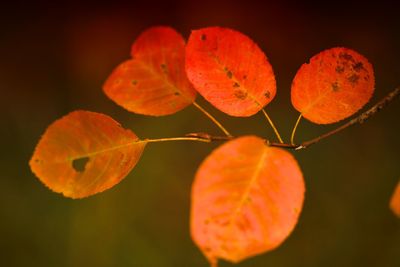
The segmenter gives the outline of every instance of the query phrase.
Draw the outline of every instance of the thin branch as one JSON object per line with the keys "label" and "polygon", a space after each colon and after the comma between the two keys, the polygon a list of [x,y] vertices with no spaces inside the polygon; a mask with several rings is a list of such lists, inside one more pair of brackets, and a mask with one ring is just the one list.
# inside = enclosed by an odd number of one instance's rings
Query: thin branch
{"label": "thin branch", "polygon": [[[339,127],[322,135],[310,140],[303,142],[300,144],[294,144],[282,143],[270,142],[269,140],[265,140],[267,145],[273,147],[278,147],[288,149],[292,149],[297,150],[304,149],[347,128],[353,125],[362,123],[381,110],[397,97],[400,95],[400,85],[391,92],[380,101],[368,110],[362,113],[357,117],[351,120]],[[207,133],[190,133],[182,137],[163,138],[157,139],[146,139],[133,142],[130,144],[142,143],[140,142],[149,143],[154,142],[177,141],[193,141],[204,142],[208,143],[214,141],[228,141],[236,137],[230,136],[213,136]]]}
{"label": "thin branch", "polygon": [[228,141],[235,138],[234,136],[213,136],[207,133],[203,133],[202,132],[198,133],[190,133],[185,135],[186,137],[190,137],[195,139],[199,139],[208,140],[208,142],[215,141]]}
{"label": "thin branch", "polygon": [[[185,135],[187,137],[192,137],[194,141],[206,140],[208,140],[204,142],[221,141],[228,141],[233,139],[237,137],[231,136],[213,136],[207,133],[190,133]],[[265,140],[266,144],[269,146],[285,148],[292,149],[299,147],[299,145],[293,145],[284,143],[270,142],[269,140]]]}
{"label": "thin branch", "polygon": [[[380,101],[372,107],[355,118],[335,129],[313,139],[303,142],[300,144],[292,144],[271,142],[268,140],[266,140],[267,145],[274,147],[278,147],[282,148],[298,150],[306,148],[345,129],[353,125],[357,124],[361,124],[381,110],[397,97],[400,95],[400,85],[387,95]],[[230,140],[234,138],[233,136],[212,136],[206,133],[191,133],[186,135],[186,137],[192,137],[192,140],[209,142],[214,141],[226,141]]]}
{"label": "thin branch", "polygon": [[306,141],[302,143],[296,147],[293,148],[297,150],[303,149],[312,145],[320,141],[321,140],[331,136],[353,125],[357,124],[361,124],[388,105],[390,102],[400,95],[400,86],[397,87],[376,104],[368,110],[362,113],[358,116],[339,127],[331,131],[313,139]]}

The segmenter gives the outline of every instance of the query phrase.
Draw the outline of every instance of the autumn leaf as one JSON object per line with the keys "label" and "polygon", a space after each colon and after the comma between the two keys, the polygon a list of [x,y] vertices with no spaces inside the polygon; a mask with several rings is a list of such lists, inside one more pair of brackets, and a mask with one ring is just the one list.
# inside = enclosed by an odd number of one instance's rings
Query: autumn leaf
{"label": "autumn leaf", "polygon": [[253,115],[259,111],[273,99],[276,93],[276,86],[275,77],[271,66],[266,56],[257,45],[250,38],[243,34],[232,29],[217,27],[210,27],[192,31],[186,49],[186,71],[189,79],[192,83],[197,91],[208,101],[218,109],[232,116],[246,117]]}
{"label": "autumn leaf", "polygon": [[340,47],[330,49],[326,50],[312,57],[309,63],[303,64],[297,73],[293,81],[291,91],[291,100],[293,105],[301,114],[305,118],[315,123],[322,124],[327,124],[336,122],[346,118],[354,114],[366,104],[372,96],[374,89],[374,75],[373,68],[366,58],[351,49]]}
{"label": "autumn leaf", "polygon": [[394,213],[395,214],[400,218],[400,181],[399,181],[396,187],[394,192],[393,193],[390,203],[390,207]]}
{"label": "autumn leaf", "polygon": [[288,152],[282,149],[267,146],[262,138],[252,136],[245,136],[228,142],[213,151],[203,162],[197,172],[192,189],[191,224],[191,234],[194,241],[214,267],[218,259],[223,259],[234,262],[238,262],[249,257],[274,249],[282,243],[292,231],[298,220],[302,207],[304,196],[305,187],[301,171],[294,157]]}
{"label": "autumn leaf", "polygon": [[138,162],[146,143],[140,142],[137,136],[129,130],[123,129],[118,123],[108,116],[98,113],[86,111],[74,111],[50,125],[37,145],[29,164],[34,174],[50,189],[71,198],[83,198],[101,192],[114,186],[124,178]]}
{"label": "autumn leaf", "polygon": [[108,78],[103,87],[105,94],[119,105],[132,112],[140,114],[157,116],[173,114],[192,104],[196,96],[196,92],[186,77],[184,66],[185,60],[185,42],[182,36],[173,29],[169,27],[152,27],[142,33],[133,44],[131,51],[132,59],[125,61],[117,67]]}

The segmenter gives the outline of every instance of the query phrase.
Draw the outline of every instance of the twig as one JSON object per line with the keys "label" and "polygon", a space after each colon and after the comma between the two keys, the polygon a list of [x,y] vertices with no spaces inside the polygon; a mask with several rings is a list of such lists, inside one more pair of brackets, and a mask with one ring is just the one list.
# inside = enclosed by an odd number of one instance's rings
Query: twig
{"label": "twig", "polygon": [[293,149],[297,149],[295,150],[303,149],[312,145],[320,141],[321,140],[333,135],[353,125],[357,124],[361,124],[388,105],[391,101],[400,95],[400,86],[399,86],[396,88],[376,104],[368,110],[362,113],[358,116],[339,127],[331,131],[313,139],[302,143],[298,146]]}
{"label": "twig", "polygon": [[[270,142],[269,140],[265,140],[267,145],[273,147],[279,147],[289,149],[299,150],[304,149],[312,145],[341,131],[353,125],[357,124],[361,124],[388,105],[390,102],[400,95],[400,86],[392,91],[376,104],[372,107],[355,118],[351,120],[337,128],[313,139],[303,142],[300,144],[293,144]],[[230,140],[234,138],[233,136],[213,136],[209,134],[205,133],[192,133],[185,135],[188,137],[194,137],[194,138],[207,140],[208,142],[215,141],[226,141]]]}
{"label": "twig", "polygon": [[187,137],[193,137],[195,138],[209,140],[210,142],[213,141],[226,141],[236,138],[232,136],[213,136],[207,133],[202,133],[202,132],[200,133],[191,133],[184,135]]}

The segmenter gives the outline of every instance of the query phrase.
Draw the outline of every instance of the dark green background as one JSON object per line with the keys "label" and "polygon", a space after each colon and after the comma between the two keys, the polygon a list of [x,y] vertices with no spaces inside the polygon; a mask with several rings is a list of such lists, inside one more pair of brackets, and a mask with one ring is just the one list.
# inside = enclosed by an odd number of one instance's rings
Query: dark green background
{"label": "dark green background", "polygon": [[[112,4],[66,2],[57,4],[44,2],[28,3],[13,0],[12,4],[2,4],[0,20],[0,231],[0,266],[142,266],[146,267],[207,266],[205,259],[189,238],[190,186],[197,167],[202,160],[217,144],[181,142],[149,145],[136,168],[117,186],[103,193],[81,200],[69,200],[45,188],[29,170],[28,163],[39,137],[51,122],[73,110],[84,109],[108,114],[142,137],[154,138],[180,136],[189,132],[204,131],[219,135],[218,129],[192,106],[172,116],[155,118],[130,114],[106,98],[101,89],[102,84],[113,68],[129,56],[130,45],[142,30],[155,25],[171,25],[188,38],[191,29],[217,25],[234,28],[250,36],[267,54],[276,74],[278,89],[277,98],[266,108],[286,140],[298,114],[290,105],[290,84],[298,68],[313,55],[325,49],[336,46],[351,47],[364,55],[373,63],[376,74],[376,90],[370,105],[400,84],[400,23],[398,7],[383,1],[373,4],[366,1],[355,4],[337,2],[303,5],[291,3],[280,4],[250,1],[225,1],[131,2]],[[364,124],[349,129],[306,150],[294,153],[302,168],[307,186],[305,205],[295,232],[277,250],[243,261],[238,266],[310,267],[323,266],[400,266],[400,222],[388,208],[389,199],[400,176],[400,100],[396,101]],[[274,139],[272,132],[260,113],[250,118],[231,118],[217,111],[198,96],[198,101],[206,107],[236,135],[254,134]],[[296,139],[307,140],[337,126],[320,126],[302,121]],[[225,262],[220,266],[232,266]]]}

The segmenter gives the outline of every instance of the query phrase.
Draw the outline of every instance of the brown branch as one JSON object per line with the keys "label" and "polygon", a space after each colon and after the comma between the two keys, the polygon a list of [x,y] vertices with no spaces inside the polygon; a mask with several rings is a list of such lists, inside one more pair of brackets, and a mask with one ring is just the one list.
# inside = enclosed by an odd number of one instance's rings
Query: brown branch
{"label": "brown branch", "polygon": [[[353,125],[357,124],[361,124],[388,105],[390,102],[400,95],[400,86],[397,87],[376,104],[372,107],[355,118],[351,120],[337,128],[313,139],[303,142],[300,144],[292,144],[272,142],[268,140],[264,140],[268,146],[275,147],[298,150],[306,148],[318,142],[323,139],[327,138]],[[186,135],[188,137],[193,137],[206,140],[210,142],[213,141],[226,141],[236,138],[232,136],[213,136],[207,133],[191,133]]]}
{"label": "brown branch", "polygon": [[357,124],[361,124],[388,105],[391,101],[400,95],[400,86],[397,87],[376,104],[372,107],[355,118],[351,120],[339,127],[333,130],[313,139],[302,143],[293,149],[299,150],[306,148],[320,141],[321,140],[331,136],[353,125]]}
{"label": "brown branch", "polygon": [[184,135],[187,137],[193,137],[201,139],[209,140],[210,142],[213,141],[226,141],[236,138],[233,136],[213,136],[207,133],[200,132],[198,133],[191,133]]}

